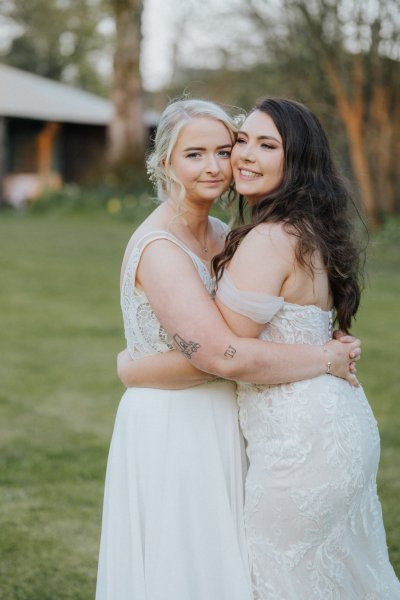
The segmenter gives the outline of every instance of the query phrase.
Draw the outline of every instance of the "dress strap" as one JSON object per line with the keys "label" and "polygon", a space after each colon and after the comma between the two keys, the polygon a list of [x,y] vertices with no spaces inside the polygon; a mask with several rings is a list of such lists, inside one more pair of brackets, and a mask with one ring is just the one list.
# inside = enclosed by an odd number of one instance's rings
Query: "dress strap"
{"label": "dress strap", "polygon": [[175,236],[169,232],[162,230],[156,230],[149,232],[140,238],[135,244],[141,253],[148,244],[154,241],[161,239],[165,239],[172,242],[177,245],[188,254],[193,254],[193,252],[182,242]]}
{"label": "dress strap", "polygon": [[123,288],[126,281],[126,277],[129,271],[131,283],[135,282],[137,268],[142,254],[145,248],[151,243],[157,240],[164,239],[170,241],[182,249],[191,259],[196,266],[205,267],[202,263],[200,258],[194,253],[174,235],[166,231],[160,230],[155,230],[150,232],[149,232],[136,241],[133,246],[130,254],[127,260],[121,282],[121,287]]}
{"label": "dress strap", "polygon": [[277,312],[282,308],[285,300],[281,297],[274,296],[261,292],[251,292],[238,289],[228,271],[225,269],[217,287],[216,296],[224,305],[235,312],[247,317],[257,323],[263,324],[268,323]]}

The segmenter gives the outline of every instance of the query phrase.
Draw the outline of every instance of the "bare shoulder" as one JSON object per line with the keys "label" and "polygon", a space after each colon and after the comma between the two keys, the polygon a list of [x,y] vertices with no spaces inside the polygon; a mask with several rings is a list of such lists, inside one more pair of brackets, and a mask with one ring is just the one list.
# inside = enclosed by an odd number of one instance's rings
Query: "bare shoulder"
{"label": "bare shoulder", "polygon": [[257,240],[261,242],[264,241],[267,243],[275,242],[283,244],[288,244],[292,245],[295,241],[295,237],[288,226],[283,223],[278,223],[268,222],[259,224],[252,229],[246,237]]}
{"label": "bare shoulder", "polygon": [[229,266],[229,271],[234,281],[240,289],[244,290],[264,292],[276,296],[280,295],[281,288],[293,268],[294,252],[290,236],[280,224],[262,224],[255,227],[245,236],[231,260]]}
{"label": "bare shoulder", "polygon": [[[146,218],[132,234],[126,246],[122,262],[121,271],[121,278],[125,270],[126,265],[134,250],[142,240],[149,236],[149,240],[152,236],[153,233],[156,239],[158,233],[165,231],[166,229],[165,218],[163,220],[161,206],[159,206]],[[170,241],[161,238],[157,240],[157,244],[153,242],[145,246],[144,253],[149,254],[146,249],[152,247],[151,254],[161,255],[165,250],[168,253],[178,250],[177,254],[178,258],[182,252]]]}
{"label": "bare shoulder", "polygon": [[282,223],[263,223],[256,226],[246,235],[238,249],[239,253],[256,252],[266,253],[270,256],[274,255],[283,259],[292,261],[297,241],[296,236],[292,234],[289,228]]}
{"label": "bare shoulder", "polygon": [[165,230],[165,219],[163,219],[161,205],[160,205],[142,222],[132,234],[127,244],[124,256],[124,260],[131,254],[134,247],[136,245],[146,236],[154,232],[155,233],[158,231]]}

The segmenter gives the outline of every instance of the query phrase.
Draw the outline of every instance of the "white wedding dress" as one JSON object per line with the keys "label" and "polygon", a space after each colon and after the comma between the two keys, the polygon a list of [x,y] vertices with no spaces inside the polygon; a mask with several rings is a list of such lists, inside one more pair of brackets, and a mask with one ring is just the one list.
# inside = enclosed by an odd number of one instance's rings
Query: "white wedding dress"
{"label": "white wedding dress", "polygon": [[[239,427],[234,382],[216,381],[180,391],[130,388],[123,395],[117,413],[108,460],[104,501],[96,600],[252,600],[251,586],[244,532],[243,505],[243,483],[246,465],[243,442]],[[136,359],[172,349],[171,341],[156,318],[143,291],[135,288],[135,274],[143,249],[156,239],[168,239],[188,253],[209,292],[213,292],[213,282],[205,264],[176,238],[165,232],[154,232],[137,243],[128,261],[122,283],[121,300],[127,345],[132,358]]]}
{"label": "white wedding dress", "polygon": [[[247,441],[247,451],[250,464],[245,487],[245,524],[255,600],[400,600],[400,584],[389,561],[380,503],[377,495],[376,478],[380,452],[379,435],[376,422],[362,388],[354,388],[344,381],[328,374],[313,379],[284,385],[237,384],[241,428]],[[325,344],[331,337],[331,313],[314,306],[301,306],[281,301],[277,308],[277,298],[271,298],[271,309],[263,323],[269,321],[260,337],[265,340],[281,343]]]}

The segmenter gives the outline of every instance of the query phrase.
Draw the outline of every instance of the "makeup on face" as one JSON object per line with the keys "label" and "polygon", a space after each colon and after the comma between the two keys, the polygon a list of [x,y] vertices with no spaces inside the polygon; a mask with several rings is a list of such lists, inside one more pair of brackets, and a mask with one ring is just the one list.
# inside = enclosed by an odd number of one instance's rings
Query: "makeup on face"
{"label": "makeup on face", "polygon": [[246,197],[249,203],[253,204],[273,191],[280,185],[283,175],[284,153],[282,139],[271,117],[257,109],[247,117],[238,133],[236,142],[232,150],[231,160],[236,188],[238,192]]}
{"label": "makeup on face", "polygon": [[187,199],[213,201],[224,193],[232,181],[232,170],[230,162],[232,143],[231,134],[222,122],[209,118],[202,117],[191,121],[181,130],[171,156],[170,167],[176,177],[183,185],[186,191]]}

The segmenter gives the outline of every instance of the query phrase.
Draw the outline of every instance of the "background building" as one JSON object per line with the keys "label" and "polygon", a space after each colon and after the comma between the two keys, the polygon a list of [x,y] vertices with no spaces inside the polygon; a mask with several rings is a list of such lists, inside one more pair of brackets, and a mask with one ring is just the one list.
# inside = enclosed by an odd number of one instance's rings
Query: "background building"
{"label": "background building", "polygon": [[[106,152],[107,128],[113,114],[113,106],[110,101],[90,93],[23,71],[0,64],[0,192],[3,200],[18,207],[48,188],[59,188],[65,182],[74,182],[82,184],[97,183],[104,174]],[[157,113],[150,111],[143,116],[149,133],[157,122]]]}

